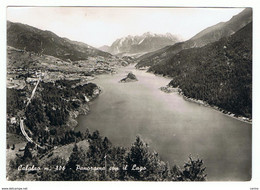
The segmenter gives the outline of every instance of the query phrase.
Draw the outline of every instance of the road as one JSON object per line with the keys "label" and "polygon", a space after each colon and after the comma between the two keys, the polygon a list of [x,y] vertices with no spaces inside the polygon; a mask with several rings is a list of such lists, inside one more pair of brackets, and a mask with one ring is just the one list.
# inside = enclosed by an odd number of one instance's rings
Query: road
{"label": "road", "polygon": [[31,102],[31,100],[34,96],[37,89],[39,83],[41,79],[41,76],[38,80],[36,85],[33,90],[30,98],[29,97],[29,102],[28,100],[25,110]]}
{"label": "road", "polygon": [[20,118],[20,128],[22,132],[22,133],[27,140],[28,142],[33,143],[38,147],[42,149],[44,149],[44,148],[34,141],[33,142],[32,138],[29,137],[24,128],[24,120]]}
{"label": "road", "polygon": [[[22,133],[27,140],[28,142],[33,143],[38,147],[42,149],[43,149],[45,148],[39,145],[39,144],[34,141],[33,140],[33,139],[29,137],[24,128],[24,121],[22,117],[20,117],[20,128]],[[32,94],[28,101],[26,105],[26,107],[25,110],[31,102],[31,101],[34,96],[38,86],[39,82],[41,81],[41,77],[40,77],[37,82],[37,83],[32,92]]]}

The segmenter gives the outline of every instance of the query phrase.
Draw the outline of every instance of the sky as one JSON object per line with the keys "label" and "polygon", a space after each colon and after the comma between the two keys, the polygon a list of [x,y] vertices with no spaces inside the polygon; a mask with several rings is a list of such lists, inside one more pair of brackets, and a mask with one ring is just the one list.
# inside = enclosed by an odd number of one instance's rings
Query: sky
{"label": "sky", "polygon": [[202,30],[220,22],[227,21],[244,9],[242,8],[150,8],[136,8],[96,7],[7,7],[7,20],[14,22],[19,22],[33,26],[43,30],[49,30],[61,37],[65,37],[70,39],[83,42],[95,47],[100,47],[104,45],[111,45],[116,39],[131,35],[141,35],[146,32],[158,33],[159,34],[171,33],[180,36],[183,40],[187,40]]}

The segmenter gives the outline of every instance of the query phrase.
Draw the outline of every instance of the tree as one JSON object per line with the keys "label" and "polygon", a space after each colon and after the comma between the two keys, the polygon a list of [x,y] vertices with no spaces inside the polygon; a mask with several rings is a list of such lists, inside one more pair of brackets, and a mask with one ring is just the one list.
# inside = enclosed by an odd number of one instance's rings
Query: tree
{"label": "tree", "polygon": [[90,134],[89,129],[87,128],[84,134],[84,138],[87,139],[89,138]]}
{"label": "tree", "polygon": [[142,168],[146,167],[149,160],[150,152],[149,154],[148,145],[138,136],[137,136],[135,141],[132,145],[130,151],[127,156],[126,161],[128,166],[127,168],[127,172],[130,178],[130,179],[137,180],[142,180],[144,179],[144,175],[137,169],[142,167]]}
{"label": "tree", "polygon": [[103,148],[105,152],[109,152],[107,151],[110,150],[112,146],[112,143],[107,139],[109,138],[105,137],[102,143],[102,147],[103,145],[102,149]]}
{"label": "tree", "polygon": [[88,157],[89,164],[96,165],[100,165],[104,163],[104,157],[107,151],[106,149],[104,152],[103,144],[105,143],[106,145],[106,141],[104,143],[102,138],[101,135],[100,137],[99,131],[94,131],[92,135],[91,136],[89,143],[89,149],[87,153],[87,157]]}
{"label": "tree", "polygon": [[205,167],[203,167],[203,161],[198,158],[197,160],[193,160],[191,156],[189,156],[189,158],[188,162],[184,164],[184,170],[182,172],[181,176],[181,180],[186,181],[205,181],[206,179],[207,174],[205,174]]}
{"label": "tree", "polygon": [[65,167],[64,174],[63,176],[64,180],[73,181],[85,180],[85,177],[83,173],[79,171],[77,171],[77,165],[81,165],[82,166],[84,162],[83,160],[85,156],[83,154],[81,149],[80,151],[76,143],[75,144],[73,148],[73,151],[70,156],[69,160],[66,165]]}
{"label": "tree", "polygon": [[100,134],[98,130],[97,130],[95,131],[94,131],[91,137],[92,140],[101,139]]}
{"label": "tree", "polygon": [[60,181],[64,180],[63,176],[63,172],[61,168],[66,165],[66,160],[60,157],[54,157],[49,160],[42,166],[43,168],[47,166],[55,167],[55,169],[49,170],[41,170],[38,175],[39,175],[39,180],[42,181]]}
{"label": "tree", "polygon": [[32,154],[30,150],[30,146],[31,147],[29,143],[27,143],[25,147],[23,158],[24,160],[28,159],[32,159]]}

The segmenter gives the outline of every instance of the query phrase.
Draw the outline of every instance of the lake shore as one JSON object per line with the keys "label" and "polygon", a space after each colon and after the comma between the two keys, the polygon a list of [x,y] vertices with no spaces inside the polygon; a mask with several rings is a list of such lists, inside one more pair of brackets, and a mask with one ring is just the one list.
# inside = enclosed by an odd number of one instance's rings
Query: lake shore
{"label": "lake shore", "polygon": [[[207,163],[209,180],[221,180],[233,177],[240,180],[249,178],[246,174],[250,169],[251,141],[251,132],[252,128],[249,123],[239,121],[221,114],[216,110],[195,104],[186,100],[176,92],[171,94],[165,93],[160,90],[160,87],[167,85],[171,79],[167,79],[161,76],[156,76],[151,73],[139,70],[135,70],[134,65],[129,66],[119,69],[117,74],[113,75],[99,75],[93,82],[102,88],[102,92],[96,100],[89,102],[91,112],[86,115],[81,115],[77,118],[78,126],[75,131],[85,132],[87,127],[89,131],[98,130],[102,135],[108,137],[112,143],[118,146],[127,146],[132,143],[137,134],[140,134],[154,150],[158,151],[162,158],[172,164],[182,164],[188,153],[200,155]],[[119,81],[132,71],[139,80],[135,83],[119,83]],[[239,157],[235,163],[233,159],[238,151],[245,156]],[[235,175],[235,167],[239,169],[239,173]],[[223,156],[226,158],[224,162],[219,158]],[[238,142],[242,145],[237,147]],[[243,169],[238,167],[244,165]],[[158,138],[159,135],[164,138]],[[173,91],[178,89],[170,89]]]}
{"label": "lake shore", "polygon": [[89,103],[97,98],[102,92],[102,91],[101,87],[97,87],[94,91],[92,96],[88,96],[84,95],[85,96],[85,100],[86,102],[80,104],[80,107],[78,109],[69,111],[69,117],[67,122],[67,126],[73,129],[74,129],[78,126],[78,122],[77,120],[78,116],[83,115],[87,115],[90,111],[90,107]]}
{"label": "lake shore", "polygon": [[161,87],[160,90],[166,93],[177,93],[181,96],[187,101],[192,102],[197,104],[202,105],[206,107],[209,107],[227,116],[249,124],[252,124],[252,119],[241,116],[237,116],[233,113],[227,111],[216,106],[211,105],[206,102],[205,101],[193,98],[192,98],[185,96],[180,88],[175,88],[168,86],[164,87]]}
{"label": "lake shore", "polygon": [[[179,88],[174,88],[167,85],[168,86],[164,86],[160,87],[160,90],[166,93],[171,93],[178,92],[178,94],[182,96],[185,100],[191,102],[208,107],[212,108],[212,109],[222,113],[223,114],[234,119],[250,124],[252,124],[252,119],[241,116],[237,116],[233,113],[227,111],[216,106],[209,105],[208,103],[202,100],[194,99],[195,98],[190,98],[184,95],[181,89]],[[173,78],[169,76],[165,76],[161,74],[155,74],[154,72],[148,72],[150,73],[151,73],[158,77],[162,77],[164,78],[171,79]],[[136,68],[137,70],[141,70],[147,73],[149,68],[147,67],[148,68],[144,68],[140,69]]]}

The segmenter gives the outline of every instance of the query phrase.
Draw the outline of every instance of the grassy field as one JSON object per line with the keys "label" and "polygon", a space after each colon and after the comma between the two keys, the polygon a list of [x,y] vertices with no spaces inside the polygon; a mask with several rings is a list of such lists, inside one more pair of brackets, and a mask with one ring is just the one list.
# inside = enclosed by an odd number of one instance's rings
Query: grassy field
{"label": "grassy field", "polygon": [[[41,163],[45,163],[49,160],[53,158],[58,157],[65,159],[67,161],[68,161],[71,154],[74,146],[76,144],[72,143],[70,144],[58,147],[52,151],[48,154],[43,157],[40,161]],[[87,140],[84,140],[77,143],[78,148],[82,148],[85,151],[87,151],[89,146],[89,144]]]}

